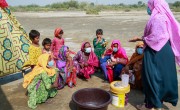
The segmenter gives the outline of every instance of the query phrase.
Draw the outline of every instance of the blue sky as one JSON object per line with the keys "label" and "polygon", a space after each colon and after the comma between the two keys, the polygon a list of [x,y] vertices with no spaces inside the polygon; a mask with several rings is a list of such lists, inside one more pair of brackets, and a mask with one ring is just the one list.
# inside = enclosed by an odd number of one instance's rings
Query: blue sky
{"label": "blue sky", "polygon": [[[7,1],[9,5],[13,6],[24,5],[34,4],[41,5],[45,5],[53,3],[60,2],[69,1],[67,0],[5,0]],[[149,0],[75,0],[81,2],[83,1],[88,2],[92,2],[100,4],[117,4],[121,3],[128,4],[135,4],[139,1],[143,1],[145,3]],[[165,1],[170,2],[172,3],[176,1],[180,1],[180,0],[167,0]]]}

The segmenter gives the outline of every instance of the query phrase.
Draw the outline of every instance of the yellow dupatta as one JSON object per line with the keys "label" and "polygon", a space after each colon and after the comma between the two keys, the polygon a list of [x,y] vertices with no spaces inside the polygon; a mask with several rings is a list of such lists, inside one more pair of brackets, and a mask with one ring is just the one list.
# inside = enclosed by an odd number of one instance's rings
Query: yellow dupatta
{"label": "yellow dupatta", "polygon": [[48,72],[46,73],[50,76],[53,76],[56,72],[54,68],[47,68],[47,64],[49,60],[50,55],[48,54],[41,54],[43,55],[39,56],[37,65],[34,67],[32,71],[24,76],[23,87],[26,88],[27,88],[27,87],[31,82],[34,78],[36,76],[42,73],[43,72]]}

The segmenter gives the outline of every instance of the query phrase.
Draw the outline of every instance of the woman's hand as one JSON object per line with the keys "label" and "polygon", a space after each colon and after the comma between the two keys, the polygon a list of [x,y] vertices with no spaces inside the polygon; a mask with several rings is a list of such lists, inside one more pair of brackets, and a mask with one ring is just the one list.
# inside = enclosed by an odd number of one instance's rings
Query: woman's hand
{"label": "woman's hand", "polygon": [[100,36],[99,38],[97,38],[96,44],[98,44],[101,40]]}
{"label": "woman's hand", "polygon": [[112,67],[113,65],[113,63],[111,62],[107,64],[109,65],[108,66]]}
{"label": "woman's hand", "polygon": [[127,61],[127,60],[123,58],[118,58],[120,59],[117,59],[116,63],[118,64],[122,64],[126,65]]}
{"label": "woman's hand", "polygon": [[87,67],[88,65],[88,63],[85,63],[84,66]]}
{"label": "woman's hand", "polygon": [[111,62],[107,65],[110,66],[111,66],[111,67],[117,64],[117,62]]}
{"label": "woman's hand", "polygon": [[80,64],[81,68],[84,68],[84,64]]}
{"label": "woman's hand", "polygon": [[60,58],[56,57],[53,58],[56,60],[62,60]]}
{"label": "woman's hand", "polygon": [[71,65],[68,69],[68,71],[72,72],[73,67]]}
{"label": "woman's hand", "polygon": [[129,40],[129,42],[143,41],[142,40],[142,38],[138,37],[135,37]]}
{"label": "woman's hand", "polygon": [[125,66],[124,72],[129,74],[129,66]]}
{"label": "woman's hand", "polygon": [[121,74],[129,74],[129,66],[126,66],[122,69]]}

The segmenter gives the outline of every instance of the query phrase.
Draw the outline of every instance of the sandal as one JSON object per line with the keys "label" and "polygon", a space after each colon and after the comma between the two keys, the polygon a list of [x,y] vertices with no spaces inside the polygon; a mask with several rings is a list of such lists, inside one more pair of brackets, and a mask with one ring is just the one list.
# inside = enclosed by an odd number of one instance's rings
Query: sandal
{"label": "sandal", "polygon": [[135,107],[139,110],[163,110],[160,108],[147,108],[145,103],[138,105]]}
{"label": "sandal", "polygon": [[152,109],[147,108],[145,103],[138,105],[135,107],[139,110],[150,110]]}

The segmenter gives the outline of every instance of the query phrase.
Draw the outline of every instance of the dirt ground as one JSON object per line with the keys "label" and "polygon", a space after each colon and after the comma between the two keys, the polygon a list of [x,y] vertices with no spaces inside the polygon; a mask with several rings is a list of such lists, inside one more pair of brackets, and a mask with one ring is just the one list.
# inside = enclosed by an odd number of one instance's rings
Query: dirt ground
{"label": "dirt ground", "polygon": [[[82,41],[89,41],[92,43],[93,38],[95,37],[95,33],[96,29],[101,28],[104,30],[104,38],[110,42],[114,39],[119,39],[127,52],[128,56],[130,57],[134,51],[135,43],[131,43],[127,42],[131,37],[138,36],[142,36],[145,25],[149,17],[145,12],[127,12],[129,13],[121,12],[101,12],[100,15],[87,15],[83,12],[43,12],[33,13],[35,12],[23,13],[18,12],[14,13],[27,32],[28,32],[32,29],[37,29],[41,34],[41,42],[45,37],[53,38],[53,32],[56,27],[62,27],[64,31],[65,44],[69,46],[71,50],[75,51],[77,52],[80,48]],[[77,79],[77,86],[73,88],[66,87],[58,92],[58,94],[55,98],[49,99],[47,103],[39,104],[36,110],[76,110],[76,106],[71,100],[72,94],[76,91],[82,88],[89,88],[93,87],[105,89],[105,90],[109,91],[109,84],[103,82],[103,73],[95,73],[90,80],[86,81],[87,80]],[[15,81],[0,86],[0,110],[30,110],[27,106],[27,102],[28,98],[25,95],[26,90],[22,86],[22,82],[23,78]],[[135,90],[131,90],[129,97],[129,101],[128,105],[124,108],[116,108],[110,104],[108,110],[136,110],[135,106],[143,102],[144,97],[141,91]],[[169,110],[179,110],[180,106],[180,101],[177,106],[178,107],[174,107],[167,103],[164,104],[163,108]],[[176,18],[180,21],[180,13],[175,13]],[[178,77],[179,81],[180,81],[180,73],[178,73]],[[179,91],[180,89],[180,82],[179,83]]]}

